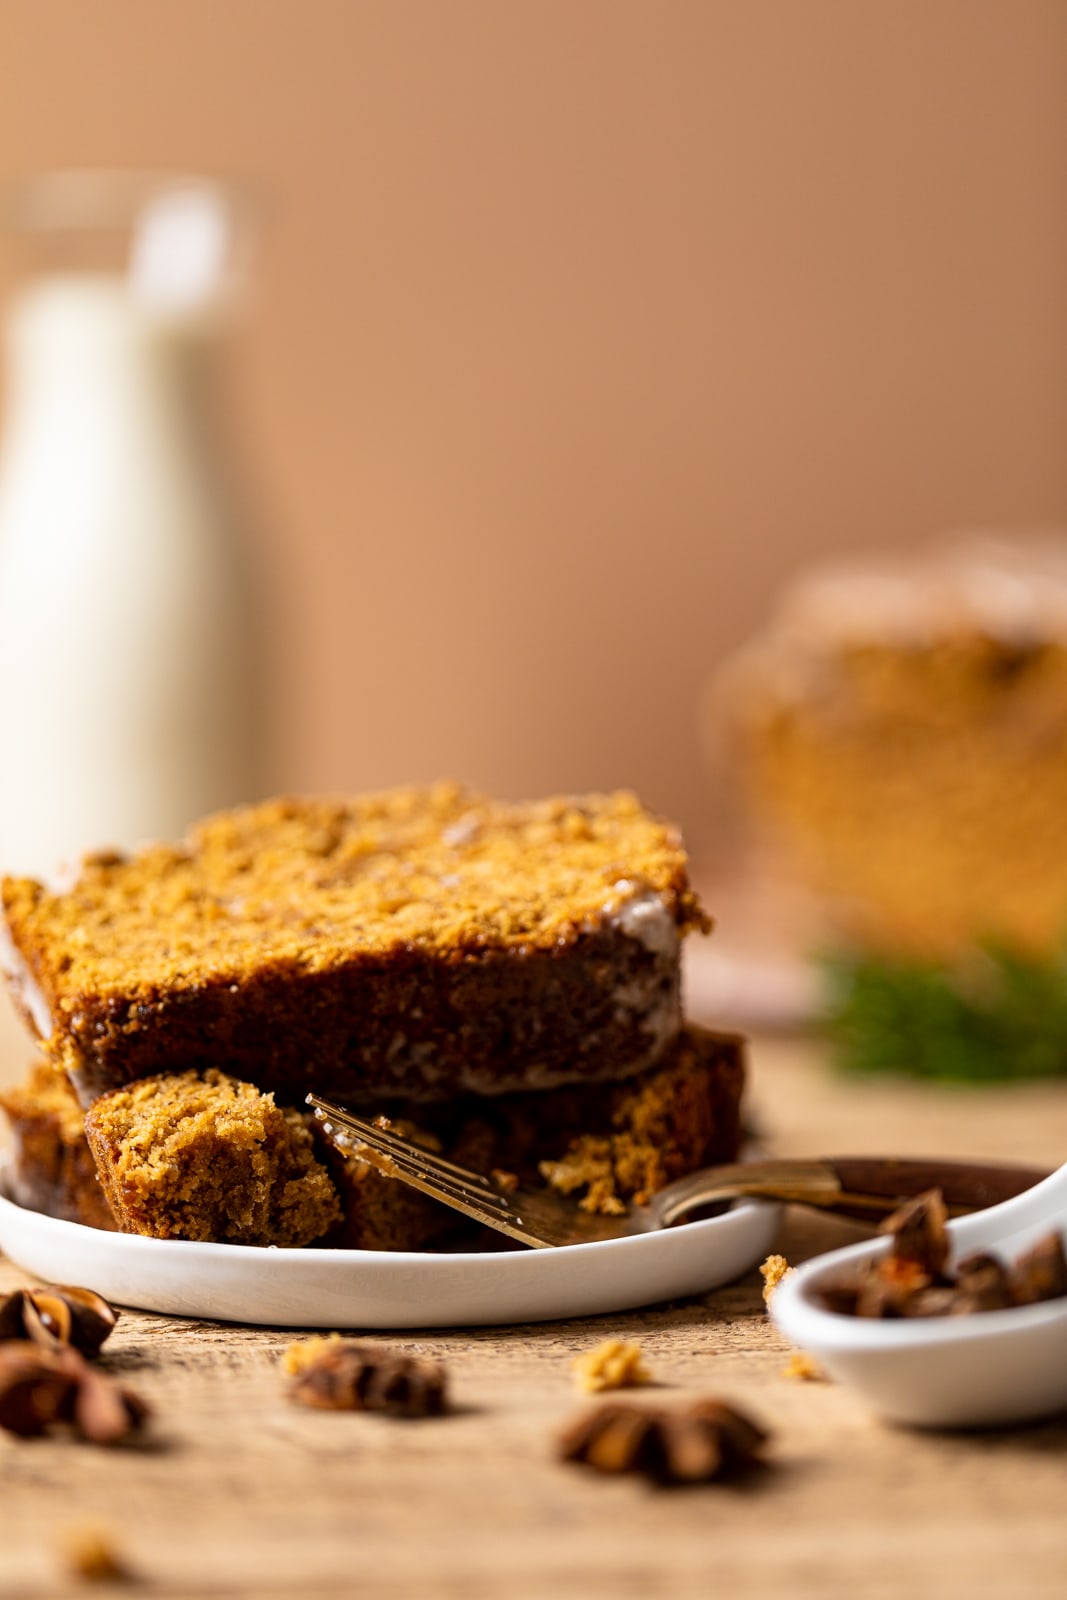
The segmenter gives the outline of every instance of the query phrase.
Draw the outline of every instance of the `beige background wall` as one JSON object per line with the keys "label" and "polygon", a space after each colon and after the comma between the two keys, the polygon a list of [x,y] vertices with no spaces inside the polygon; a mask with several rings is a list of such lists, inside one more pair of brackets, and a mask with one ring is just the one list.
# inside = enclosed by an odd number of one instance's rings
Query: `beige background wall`
{"label": "beige background wall", "polygon": [[246,174],[260,181],[269,209],[255,304],[234,354],[230,404],[235,435],[260,508],[260,549],[276,602],[276,787],[348,787],[453,773],[511,794],[627,782],[684,819],[699,849],[711,843],[710,803],[695,734],[700,687],[713,663],[760,619],[780,581],[808,559],[845,546],[915,543],[943,527],[1067,521],[1067,7],[1062,0],[250,0],[0,0],[0,176],[49,165],[172,165]]}

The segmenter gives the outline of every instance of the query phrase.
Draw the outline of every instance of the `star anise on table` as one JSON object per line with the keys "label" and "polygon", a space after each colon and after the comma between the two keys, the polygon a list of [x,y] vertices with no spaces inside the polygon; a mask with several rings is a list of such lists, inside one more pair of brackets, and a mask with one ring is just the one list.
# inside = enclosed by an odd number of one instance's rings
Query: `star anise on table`
{"label": "star anise on table", "polygon": [[407,1417],[419,1417],[442,1414],[447,1408],[447,1372],[442,1363],[415,1357],[381,1344],[332,1337],[312,1340],[290,1348],[285,1365],[294,1376],[289,1392],[291,1399],[312,1408],[372,1411]]}
{"label": "star anise on table", "polygon": [[67,1425],[87,1441],[100,1444],[115,1444],[140,1429],[150,1413],[146,1404],[136,1395],[93,1367],[71,1346],[50,1348],[23,1339],[0,1342],[0,1428],[23,1437],[39,1436],[55,1425]]}
{"label": "star anise on table", "polygon": [[0,1340],[27,1340],[48,1349],[71,1347],[86,1357],[95,1357],[115,1327],[119,1315],[103,1297],[88,1289],[62,1285],[48,1285],[40,1288],[15,1290],[0,1301]]}
{"label": "star anise on table", "polygon": [[769,1435],[749,1417],[724,1402],[713,1399],[700,1399],[673,1407],[655,1407],[619,1401],[606,1402],[578,1416],[564,1428],[557,1441],[558,1454],[565,1460],[580,1463],[602,1473],[637,1473],[663,1484],[690,1484],[737,1476],[759,1463]]}

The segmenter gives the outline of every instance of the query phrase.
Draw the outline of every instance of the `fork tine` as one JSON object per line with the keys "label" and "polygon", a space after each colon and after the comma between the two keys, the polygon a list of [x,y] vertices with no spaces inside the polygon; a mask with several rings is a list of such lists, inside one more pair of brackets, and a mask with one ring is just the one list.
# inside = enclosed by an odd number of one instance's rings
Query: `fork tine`
{"label": "fork tine", "polygon": [[496,1199],[498,1192],[484,1176],[454,1163],[388,1130],[360,1118],[345,1108],[310,1093],[306,1100],[318,1114],[323,1115],[350,1131],[362,1142],[368,1144],[386,1154],[421,1163],[426,1169],[435,1173],[447,1174],[467,1187],[476,1186]]}
{"label": "fork tine", "polygon": [[470,1189],[455,1183],[436,1173],[406,1163],[401,1159],[389,1158],[393,1163],[392,1175],[386,1168],[386,1175],[398,1176],[436,1198],[445,1200],[484,1220],[507,1218],[510,1210],[508,1202],[501,1196]]}
{"label": "fork tine", "polygon": [[312,1093],[306,1097],[318,1117],[342,1144],[361,1146],[371,1156],[380,1156],[391,1168],[382,1167],[383,1172],[493,1229],[534,1247],[543,1248],[613,1237],[632,1230],[619,1218],[592,1217],[579,1211],[574,1201],[547,1190],[504,1190],[483,1175],[460,1166],[359,1118],[347,1109]]}
{"label": "fork tine", "polygon": [[483,1175],[461,1167],[387,1130],[371,1124],[342,1108],[314,1097],[316,1114],[344,1138],[369,1149],[408,1170],[414,1170],[463,1192],[497,1202],[502,1194]]}
{"label": "fork tine", "polygon": [[543,1247],[551,1242],[529,1228],[507,1198],[480,1175],[459,1167],[359,1118],[344,1108],[310,1094],[307,1098],[320,1120],[334,1125],[354,1140],[393,1163],[400,1178],[432,1197],[451,1205],[477,1221],[507,1233],[525,1243]]}
{"label": "fork tine", "polygon": [[479,1183],[467,1183],[456,1178],[449,1172],[439,1170],[432,1159],[425,1161],[407,1151],[381,1143],[353,1129],[351,1136],[352,1142],[373,1154],[382,1156],[389,1166],[409,1178],[418,1178],[447,1194],[467,1199],[471,1203],[503,1211],[507,1209],[508,1202],[500,1192]]}

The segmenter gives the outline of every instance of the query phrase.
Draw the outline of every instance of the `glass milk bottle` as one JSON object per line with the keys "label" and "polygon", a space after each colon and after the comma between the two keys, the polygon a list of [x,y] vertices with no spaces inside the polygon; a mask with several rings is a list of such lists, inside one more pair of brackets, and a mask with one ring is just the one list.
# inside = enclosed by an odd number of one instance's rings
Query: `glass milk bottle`
{"label": "glass milk bottle", "polygon": [[209,184],[154,188],[97,175],[39,180],[36,211],[23,221],[73,257],[72,240],[112,231],[127,218],[134,245],[132,266],[122,274],[68,266],[39,273],[15,296],[8,315],[5,425],[0,454],[0,871],[48,876],[89,849],[180,837],[188,823],[207,811],[256,797],[258,755],[254,615],[214,427],[212,374],[221,323],[221,293],[231,242],[224,193]]}

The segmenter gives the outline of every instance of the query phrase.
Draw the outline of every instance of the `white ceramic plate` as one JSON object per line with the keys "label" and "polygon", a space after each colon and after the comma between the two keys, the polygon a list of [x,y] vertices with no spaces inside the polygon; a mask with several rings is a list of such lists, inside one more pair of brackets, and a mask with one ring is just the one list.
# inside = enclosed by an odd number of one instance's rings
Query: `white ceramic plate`
{"label": "white ceramic plate", "polygon": [[84,1284],[118,1304],[166,1314],[270,1326],[341,1329],[403,1329],[501,1324],[566,1318],[618,1311],[709,1290],[738,1277],[768,1254],[777,1230],[781,1207],[765,1202],[741,1201],[723,1215],[668,1230],[567,1247],[450,1254],[268,1248],[162,1240],[102,1231],[48,1217],[13,1203],[0,1186],[0,1247],[10,1260],[46,1281]]}

